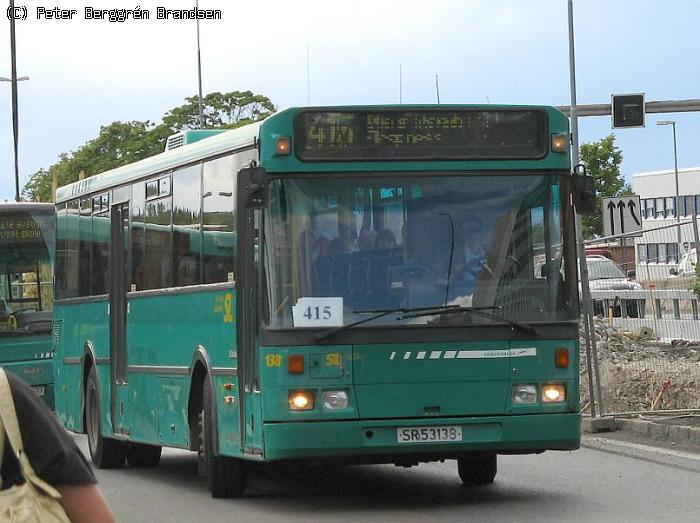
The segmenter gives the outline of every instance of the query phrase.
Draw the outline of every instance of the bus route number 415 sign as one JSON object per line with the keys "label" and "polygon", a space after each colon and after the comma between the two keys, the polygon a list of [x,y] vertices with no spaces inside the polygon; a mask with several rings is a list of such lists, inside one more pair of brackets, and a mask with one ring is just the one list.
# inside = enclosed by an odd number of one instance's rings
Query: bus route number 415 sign
{"label": "bus route number 415 sign", "polygon": [[343,297],[306,297],[298,299],[297,304],[292,307],[293,322],[295,327],[331,327],[343,325]]}

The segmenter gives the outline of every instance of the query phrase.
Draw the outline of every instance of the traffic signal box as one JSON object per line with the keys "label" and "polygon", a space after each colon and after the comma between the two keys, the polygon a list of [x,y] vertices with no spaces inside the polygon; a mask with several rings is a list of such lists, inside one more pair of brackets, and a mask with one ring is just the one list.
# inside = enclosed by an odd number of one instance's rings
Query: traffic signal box
{"label": "traffic signal box", "polygon": [[612,95],[612,128],[645,127],[645,109],[644,94],[625,94],[623,95]]}

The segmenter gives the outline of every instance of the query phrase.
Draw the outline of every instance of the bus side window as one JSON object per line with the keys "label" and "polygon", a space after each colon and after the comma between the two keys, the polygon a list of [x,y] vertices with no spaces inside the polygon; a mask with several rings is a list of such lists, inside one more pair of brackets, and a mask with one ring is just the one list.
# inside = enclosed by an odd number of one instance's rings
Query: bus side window
{"label": "bus side window", "polygon": [[202,229],[202,244],[204,275],[204,283],[214,283],[227,281],[228,273],[233,272],[235,231],[234,213],[235,199],[234,195],[235,169],[234,156],[226,156],[211,161],[205,162],[203,166]]}
{"label": "bus side window", "polygon": [[174,286],[180,286],[195,285],[201,283],[200,275],[201,257],[201,178],[202,164],[198,164],[178,170],[173,173],[172,187],[173,199],[173,260]]}

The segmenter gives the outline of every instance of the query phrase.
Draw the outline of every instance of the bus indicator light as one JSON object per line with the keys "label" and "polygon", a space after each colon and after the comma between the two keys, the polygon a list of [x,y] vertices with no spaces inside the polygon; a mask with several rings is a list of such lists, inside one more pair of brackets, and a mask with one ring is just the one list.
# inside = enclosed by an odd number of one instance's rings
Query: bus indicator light
{"label": "bus indicator light", "polygon": [[565,368],[569,366],[569,350],[566,348],[560,348],[555,349],[555,366],[558,368]]}
{"label": "bus indicator light", "polygon": [[297,411],[311,410],[314,406],[314,392],[307,390],[297,390],[295,391],[291,391],[289,395],[289,406],[290,410]]}
{"label": "bus indicator light", "polygon": [[552,134],[551,139],[551,147],[553,152],[563,153],[567,152],[568,138],[566,134]]}
{"label": "bus indicator light", "polygon": [[293,374],[302,374],[304,371],[304,356],[300,354],[293,354],[288,356],[288,373]]}
{"label": "bus indicator light", "polygon": [[291,141],[289,137],[277,137],[276,141],[275,154],[279,156],[289,155],[291,151]]}

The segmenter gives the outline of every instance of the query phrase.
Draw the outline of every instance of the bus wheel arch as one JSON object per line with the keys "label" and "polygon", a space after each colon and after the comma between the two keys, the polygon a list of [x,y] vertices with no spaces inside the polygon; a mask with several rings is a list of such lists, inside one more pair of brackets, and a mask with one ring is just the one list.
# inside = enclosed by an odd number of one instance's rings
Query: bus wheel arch
{"label": "bus wheel arch", "polygon": [[203,407],[203,389],[208,370],[205,363],[197,359],[192,366],[191,380],[188,404],[189,446],[190,450],[200,451],[202,444],[201,440],[200,417]]}
{"label": "bus wheel arch", "polygon": [[247,463],[243,460],[228,456],[219,455],[215,447],[216,443],[215,431],[216,419],[213,411],[216,403],[213,395],[213,387],[210,374],[206,374],[203,386],[203,407],[199,418],[201,431],[200,442],[201,440],[200,464],[206,473],[208,487],[213,498],[225,498],[240,497],[246,488],[247,478]]}
{"label": "bus wheel arch", "polygon": [[89,376],[92,371],[96,372],[96,357],[94,347],[90,341],[86,341],[84,345],[82,371],[82,396],[81,400],[82,422],[82,433],[87,434],[87,421],[86,417],[87,409],[87,403],[88,381]]}
{"label": "bus wheel arch", "polygon": [[88,445],[92,461],[99,469],[109,469],[122,468],[125,462],[127,446],[124,442],[103,436],[100,394],[100,389],[95,364],[89,368],[85,391],[85,431],[88,437]]}

